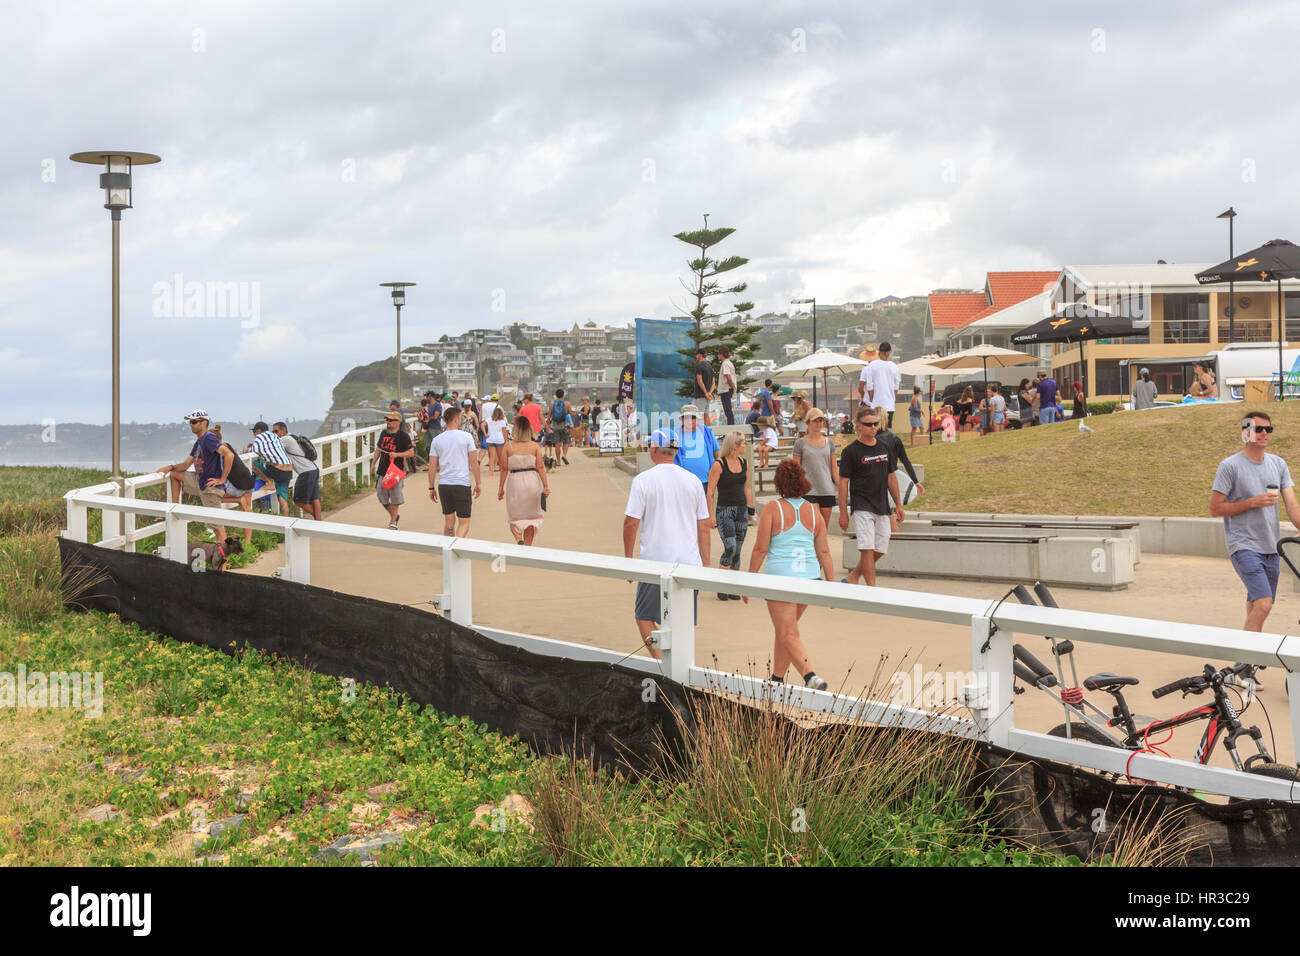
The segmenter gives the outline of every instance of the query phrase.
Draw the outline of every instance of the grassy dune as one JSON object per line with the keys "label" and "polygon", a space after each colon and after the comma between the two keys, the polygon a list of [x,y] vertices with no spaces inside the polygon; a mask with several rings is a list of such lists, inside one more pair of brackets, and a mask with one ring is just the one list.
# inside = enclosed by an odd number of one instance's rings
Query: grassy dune
{"label": "grassy dune", "polygon": [[[1095,416],[1086,420],[1093,433],[1080,433],[1077,421],[1023,429],[962,442],[909,449],[909,456],[926,467],[926,494],[917,506],[924,510],[1028,513],[1207,516],[1210,489],[1218,462],[1242,448],[1238,424],[1246,407],[1237,405],[1193,406]],[[1276,427],[1269,450],[1288,460],[1300,446],[1300,404],[1267,405]],[[895,416],[896,432],[907,442],[906,414]]]}

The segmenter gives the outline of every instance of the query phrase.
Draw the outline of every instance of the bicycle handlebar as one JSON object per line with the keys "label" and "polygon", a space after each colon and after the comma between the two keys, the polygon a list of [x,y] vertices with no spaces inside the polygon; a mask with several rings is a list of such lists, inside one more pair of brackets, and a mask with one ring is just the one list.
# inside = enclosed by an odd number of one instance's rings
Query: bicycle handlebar
{"label": "bicycle handlebar", "polygon": [[1026,667],[1035,674],[1035,683],[1050,678],[1050,682],[1046,682],[1043,686],[1053,686],[1056,682],[1055,675],[1040,661],[1030,652],[1020,644],[1013,644],[1013,656]]}
{"label": "bicycle handlebar", "polygon": [[1038,686],[1039,678],[1027,667],[1019,661],[1013,661],[1013,668],[1015,676],[1031,686]]}
{"label": "bicycle handlebar", "polygon": [[1152,690],[1152,696],[1157,699],[1179,690],[1188,691],[1202,678],[1184,678]]}

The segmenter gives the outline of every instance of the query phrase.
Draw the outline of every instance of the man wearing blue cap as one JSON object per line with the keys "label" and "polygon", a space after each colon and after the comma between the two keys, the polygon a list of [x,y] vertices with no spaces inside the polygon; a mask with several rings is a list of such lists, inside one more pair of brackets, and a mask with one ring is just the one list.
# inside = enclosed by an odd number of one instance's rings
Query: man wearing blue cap
{"label": "man wearing blue cap", "polygon": [[[710,550],[709,515],[703,487],[693,474],[675,464],[674,459],[679,449],[676,435],[661,428],[649,437],[649,453],[654,466],[636,476],[631,486],[623,527],[624,556],[631,558],[639,530],[641,540],[640,559],[700,567],[708,567]],[[641,637],[653,658],[660,659],[662,655],[650,642],[650,634],[661,625],[662,615],[659,584],[638,583],[635,604],[635,619]],[[696,610],[698,617],[698,592]]]}
{"label": "man wearing blue cap", "polygon": [[688,404],[682,407],[681,430],[675,434],[678,448],[675,458],[675,463],[690,472],[701,482],[702,486],[707,487],[709,474],[719,449],[719,444],[710,427],[699,422],[700,409],[694,404]]}

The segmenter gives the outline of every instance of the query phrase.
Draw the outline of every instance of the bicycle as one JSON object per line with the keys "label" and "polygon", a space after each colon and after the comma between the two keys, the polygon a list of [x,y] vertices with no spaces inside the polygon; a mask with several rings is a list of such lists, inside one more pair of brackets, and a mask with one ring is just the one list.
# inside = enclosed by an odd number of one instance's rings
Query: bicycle
{"label": "bicycle", "polygon": [[[1138,678],[1103,672],[1088,676],[1080,686],[1074,662],[1072,641],[1049,638],[1059,671],[1055,674],[1020,643],[1013,646],[1015,678],[1048,694],[1063,705],[1067,721],[1049,730],[1047,735],[1129,750],[1132,756],[1144,752],[1170,756],[1161,746],[1168,743],[1177,727],[1199,721],[1208,722],[1193,759],[1206,766],[1220,740],[1238,771],[1300,782],[1300,772],[1297,768],[1277,763],[1262,742],[1262,732],[1257,726],[1245,727],[1239,717],[1249,705],[1234,707],[1227,694],[1229,676],[1237,676],[1251,667],[1245,663],[1217,669],[1206,663],[1202,674],[1181,678],[1152,691],[1155,700],[1180,690],[1184,697],[1213,691],[1214,701],[1162,720],[1133,715],[1124,696],[1123,688],[1139,684]],[[1110,694],[1115,700],[1110,715],[1084,697],[1084,690]],[[1259,752],[1244,759],[1237,753],[1237,741],[1244,736],[1251,739]],[[1058,607],[1046,587],[1039,583],[1034,588],[1045,606]],[[1074,685],[1066,687],[1061,658],[1069,658]],[[1022,585],[1012,591],[1022,603],[1035,603]],[[1168,736],[1153,742],[1151,736],[1167,731]]]}

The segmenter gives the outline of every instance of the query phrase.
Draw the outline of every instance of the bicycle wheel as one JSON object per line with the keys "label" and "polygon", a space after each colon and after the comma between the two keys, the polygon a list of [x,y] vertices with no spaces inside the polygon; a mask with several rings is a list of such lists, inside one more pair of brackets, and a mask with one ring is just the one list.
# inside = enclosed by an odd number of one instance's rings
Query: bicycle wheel
{"label": "bicycle wheel", "polygon": [[[1117,748],[1121,745],[1104,733],[1087,723],[1071,722],[1069,726],[1071,738],[1091,743]],[[1067,737],[1067,725],[1063,723],[1048,731],[1048,735],[1063,738]]]}
{"label": "bicycle wheel", "polygon": [[1266,763],[1253,765],[1248,772],[1254,774],[1281,779],[1300,782],[1300,770],[1294,767],[1277,763]]}

